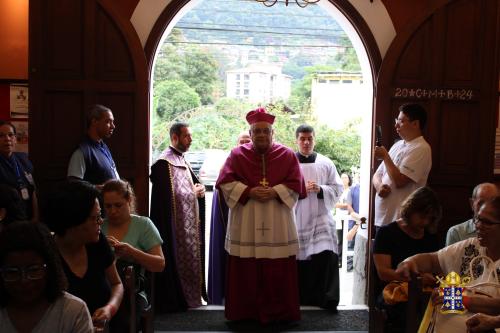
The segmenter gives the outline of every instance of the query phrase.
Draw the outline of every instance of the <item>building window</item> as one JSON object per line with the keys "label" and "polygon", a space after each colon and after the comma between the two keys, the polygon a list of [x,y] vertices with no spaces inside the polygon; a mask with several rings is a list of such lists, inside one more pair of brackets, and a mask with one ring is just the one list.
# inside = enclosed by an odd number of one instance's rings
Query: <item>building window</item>
{"label": "building window", "polygon": [[240,74],[236,74],[236,80],[240,80]]}
{"label": "building window", "polygon": [[329,83],[332,84],[337,84],[341,81],[337,80],[330,80]]}
{"label": "building window", "polygon": [[249,95],[249,89],[244,89],[244,95],[247,96]]}
{"label": "building window", "polygon": [[342,83],[352,83],[352,80],[343,80]]}
{"label": "building window", "polygon": [[319,79],[318,82],[321,83],[325,83],[328,81],[324,79]]}
{"label": "building window", "polygon": [[244,76],[244,80],[249,80],[249,74],[245,74]]}

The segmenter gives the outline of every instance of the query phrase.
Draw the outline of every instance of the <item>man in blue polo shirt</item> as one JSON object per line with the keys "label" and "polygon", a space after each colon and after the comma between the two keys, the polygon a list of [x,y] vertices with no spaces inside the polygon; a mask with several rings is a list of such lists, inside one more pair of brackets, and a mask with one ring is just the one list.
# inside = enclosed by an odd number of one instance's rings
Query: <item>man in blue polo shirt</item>
{"label": "man in blue polo shirt", "polygon": [[113,114],[110,109],[102,105],[96,104],[91,107],[87,115],[87,135],[72,155],[69,163],[67,177],[85,180],[99,187],[105,182],[110,179],[119,179],[117,169],[108,146],[103,141],[103,139],[111,137],[115,128]]}

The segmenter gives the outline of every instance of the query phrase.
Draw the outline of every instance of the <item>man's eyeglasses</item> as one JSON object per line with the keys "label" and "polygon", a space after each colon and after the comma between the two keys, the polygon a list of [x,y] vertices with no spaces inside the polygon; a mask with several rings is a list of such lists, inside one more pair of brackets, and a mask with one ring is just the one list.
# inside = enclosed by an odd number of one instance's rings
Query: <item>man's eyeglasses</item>
{"label": "man's eyeglasses", "polygon": [[29,280],[37,280],[42,279],[45,275],[47,264],[43,264],[41,265],[33,265],[22,268],[13,266],[7,266],[0,269],[0,275],[5,282],[14,282],[19,281],[23,278]]}
{"label": "man's eyeglasses", "polygon": [[401,118],[396,118],[394,119],[395,123],[395,124],[399,124],[400,125],[406,122],[409,122],[410,120],[405,118],[399,119]]}
{"label": "man's eyeglasses", "polygon": [[500,225],[500,222],[498,221],[493,221],[477,216],[475,216],[473,220],[473,222],[476,226],[480,221],[481,223],[481,224],[490,227],[488,226]]}

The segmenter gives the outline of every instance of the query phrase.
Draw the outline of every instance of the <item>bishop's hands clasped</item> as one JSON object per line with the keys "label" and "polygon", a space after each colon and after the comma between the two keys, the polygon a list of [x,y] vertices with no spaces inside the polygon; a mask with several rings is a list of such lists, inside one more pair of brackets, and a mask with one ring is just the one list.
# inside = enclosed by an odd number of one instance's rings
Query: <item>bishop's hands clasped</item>
{"label": "bishop's hands clasped", "polygon": [[265,186],[256,186],[251,189],[249,193],[249,197],[260,202],[265,202],[277,198],[278,196],[277,192],[271,187]]}

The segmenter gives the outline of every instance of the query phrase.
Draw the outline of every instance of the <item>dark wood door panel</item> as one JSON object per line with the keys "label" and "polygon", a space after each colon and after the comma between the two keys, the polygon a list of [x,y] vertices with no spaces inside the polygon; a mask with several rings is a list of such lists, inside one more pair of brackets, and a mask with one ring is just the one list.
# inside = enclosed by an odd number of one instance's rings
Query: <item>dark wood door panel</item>
{"label": "dark wood door panel", "polygon": [[102,0],[31,0],[30,8],[30,154],[36,169],[37,180],[43,189],[51,187],[51,183],[65,178],[69,159],[71,154],[85,134],[85,114],[90,105],[100,102],[113,110],[117,126],[115,133],[108,142],[113,154],[119,173],[143,188],[138,189],[138,213],[147,213],[148,199],[148,173],[149,151],[145,147],[149,147],[148,110],[148,85],[145,55],[137,35],[129,21],[117,16],[107,2]]}
{"label": "dark wood door panel", "polygon": [[434,156],[434,160],[436,165],[435,174],[457,174],[466,177],[474,177],[476,161],[480,160],[480,156],[476,154],[477,150],[473,149],[480,143],[478,137],[474,135],[479,130],[479,119],[477,118],[478,108],[478,104],[471,104],[455,102],[441,103],[439,112],[440,116],[440,122],[439,141],[433,145],[439,154]]}
{"label": "dark wood door panel", "polygon": [[462,0],[449,7],[444,18],[446,22],[445,28],[442,32],[445,39],[442,71],[443,69],[443,85],[449,87],[473,87],[477,85],[480,74],[479,68],[480,68],[482,60],[481,38],[478,38],[484,30],[484,26],[481,22],[481,9],[484,5],[484,1],[472,1]]}
{"label": "dark wood door panel", "polygon": [[44,0],[41,14],[41,21],[45,23],[43,26],[36,28],[40,29],[43,45],[44,62],[40,64],[44,75],[48,79],[81,79],[84,75],[84,31],[85,21],[84,0],[65,1],[63,0]]}
{"label": "dark wood door panel", "polygon": [[432,65],[433,51],[431,41],[433,37],[433,20],[429,19],[414,33],[411,44],[409,42],[398,60],[397,70],[394,73],[394,84],[398,86],[402,85],[411,87],[412,86],[425,86],[430,82],[432,70]]}
{"label": "dark wood door panel", "polygon": [[440,234],[443,238],[449,226],[467,220],[471,215],[468,201],[473,187],[479,183],[493,180],[493,153],[498,106],[499,40],[500,35],[499,16],[499,2],[495,0],[450,0],[441,7],[418,18],[396,37],[383,60],[377,85],[375,121],[383,125],[384,145],[390,147],[397,136],[393,128],[399,105],[405,102],[416,102],[422,104],[428,112],[428,123],[423,135],[432,147],[433,164],[428,181],[429,186],[436,190],[443,204],[444,217],[440,227]]}
{"label": "dark wood door panel", "polygon": [[71,154],[77,146],[80,140],[79,134],[84,130],[84,114],[82,107],[84,104],[84,99],[81,91],[45,91],[44,96],[45,99],[43,113],[43,121],[42,126],[47,129],[46,134],[44,138],[36,138],[45,141],[46,148],[45,151],[45,157],[49,168],[60,167],[66,167]]}
{"label": "dark wood door panel", "polygon": [[104,80],[121,81],[134,80],[134,74],[133,67],[129,51],[124,37],[115,25],[111,23],[111,19],[107,13],[99,6],[96,17],[96,32],[94,37],[96,44],[96,66],[95,70],[96,76],[99,80]]}

